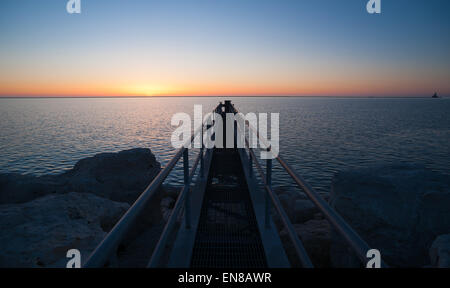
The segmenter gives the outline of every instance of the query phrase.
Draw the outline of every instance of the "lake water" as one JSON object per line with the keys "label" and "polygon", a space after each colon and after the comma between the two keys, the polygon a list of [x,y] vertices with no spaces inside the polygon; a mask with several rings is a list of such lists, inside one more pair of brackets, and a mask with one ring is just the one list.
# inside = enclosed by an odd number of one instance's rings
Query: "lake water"
{"label": "lake water", "polygon": [[[450,174],[450,99],[362,99],[340,98],[258,98],[230,97],[232,101],[241,112],[280,112],[280,154],[314,187],[320,192],[329,192],[332,176],[336,171],[379,163],[416,163],[446,174]],[[209,111],[226,98],[177,97],[173,98],[138,98],[0,99],[0,173],[10,172],[40,175],[48,173],[59,173],[72,167],[79,159],[103,152],[113,152],[136,147],[149,147],[164,166],[174,153],[169,137],[174,129],[170,124],[172,114],[179,112],[193,113],[193,104],[203,104],[204,111]],[[274,170],[274,185],[289,185],[293,183],[276,163]],[[169,181],[181,183],[181,164]]]}

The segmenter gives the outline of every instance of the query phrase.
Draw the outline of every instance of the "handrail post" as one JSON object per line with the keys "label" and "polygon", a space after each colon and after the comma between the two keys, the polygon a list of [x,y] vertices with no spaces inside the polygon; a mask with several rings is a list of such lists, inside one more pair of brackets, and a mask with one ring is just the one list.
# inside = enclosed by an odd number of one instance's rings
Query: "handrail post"
{"label": "handrail post", "polygon": [[253,170],[253,160],[252,156],[251,149],[252,148],[248,147],[249,151],[249,164],[248,168],[249,172],[249,178],[252,178]]}
{"label": "handrail post", "polygon": [[233,127],[234,141],[234,147],[235,149],[239,148],[237,144],[238,143],[237,136],[238,138],[237,124],[237,120],[235,120],[234,123]]}
{"label": "handrail post", "polygon": [[186,147],[183,153],[183,158],[184,178],[184,184],[188,190],[187,190],[185,202],[185,221],[186,229],[190,229],[191,225],[191,221],[190,216],[191,216],[190,205],[190,196],[189,169],[189,154],[188,156],[189,151]]}
{"label": "handrail post", "polygon": [[[270,202],[270,196],[268,192],[266,190],[265,197],[265,223],[266,229],[270,229],[270,207],[271,209]],[[272,185],[272,176],[271,178],[272,170],[272,159],[267,159],[266,166],[266,184],[270,189]],[[266,149],[269,151],[270,148]]]}
{"label": "handrail post", "polygon": [[200,176],[203,180],[204,176],[204,154],[203,156],[204,149],[204,145],[203,141],[204,131],[203,132],[204,127],[202,123],[201,132],[201,140],[200,157]]}

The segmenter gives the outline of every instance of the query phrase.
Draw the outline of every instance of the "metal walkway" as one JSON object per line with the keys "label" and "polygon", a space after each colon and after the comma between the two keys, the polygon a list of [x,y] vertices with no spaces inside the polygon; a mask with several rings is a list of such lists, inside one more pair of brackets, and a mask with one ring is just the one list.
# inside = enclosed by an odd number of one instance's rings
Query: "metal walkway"
{"label": "metal walkway", "polygon": [[191,261],[191,267],[225,268],[230,267],[238,268],[255,267],[267,267],[265,255],[252,204],[242,168],[236,149],[215,149],[213,156],[213,162],[205,194]]}
{"label": "metal walkway", "polygon": [[[117,253],[129,233],[132,226],[139,221],[139,217],[159,191],[161,185],[180,159],[183,158],[184,184],[148,263],[147,267],[208,268],[251,268],[274,267],[292,267],[278,233],[278,228],[273,219],[274,211],[286,232],[302,267],[312,268],[313,264],[271,185],[272,179],[272,159],[265,160],[265,168],[258,162],[254,149],[249,146],[249,139],[244,135],[253,133],[263,144],[265,152],[272,153],[270,145],[229,101],[219,104],[203,124],[196,129],[192,137],[186,144],[192,143],[197,136],[204,135],[214,140],[221,127],[215,125],[220,118],[226,119],[225,114],[231,113],[235,116],[234,127],[234,147],[240,137],[245,140],[245,148],[205,148],[201,136],[201,148],[189,171],[188,145],[184,145],[167,165],[153,180],[147,188],[97,247],[83,266],[87,268],[117,266]],[[366,242],[349,226],[341,216],[328,205],[281,157],[274,157],[285,171],[316,206],[358,257],[364,266],[367,260],[366,255],[370,249]],[[222,131],[226,142],[226,123],[224,119]],[[388,267],[384,262],[381,267]],[[213,131],[210,136],[208,131]]]}

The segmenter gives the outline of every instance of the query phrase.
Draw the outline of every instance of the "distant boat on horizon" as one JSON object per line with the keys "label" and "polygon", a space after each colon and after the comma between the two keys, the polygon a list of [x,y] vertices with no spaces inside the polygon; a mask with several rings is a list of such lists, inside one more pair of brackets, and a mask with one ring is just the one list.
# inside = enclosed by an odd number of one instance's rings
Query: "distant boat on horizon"
{"label": "distant boat on horizon", "polygon": [[434,98],[439,98],[439,97],[436,92],[435,92],[433,96],[431,97]]}

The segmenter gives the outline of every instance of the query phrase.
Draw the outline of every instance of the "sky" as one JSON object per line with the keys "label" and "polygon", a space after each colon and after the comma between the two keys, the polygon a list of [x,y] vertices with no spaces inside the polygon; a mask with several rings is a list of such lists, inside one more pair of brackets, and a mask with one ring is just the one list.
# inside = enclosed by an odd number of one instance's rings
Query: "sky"
{"label": "sky", "polygon": [[450,0],[381,0],[382,14],[367,14],[365,0],[81,0],[82,14],[67,14],[66,0],[0,0],[0,96],[280,96],[429,96],[436,92],[444,97],[450,95]]}

